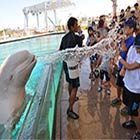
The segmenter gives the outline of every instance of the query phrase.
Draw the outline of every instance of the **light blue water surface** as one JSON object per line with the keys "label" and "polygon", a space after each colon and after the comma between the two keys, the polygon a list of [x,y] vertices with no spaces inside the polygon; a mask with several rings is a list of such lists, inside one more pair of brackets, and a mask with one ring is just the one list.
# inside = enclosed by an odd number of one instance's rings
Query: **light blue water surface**
{"label": "light blue water surface", "polygon": [[12,42],[10,43],[0,44],[0,65],[4,59],[9,55],[13,53],[21,50],[25,50],[25,49],[30,51],[32,53],[39,57],[45,56],[47,54],[53,52],[59,47],[59,43],[61,38],[63,35],[61,34],[57,35],[52,35],[40,37],[29,39],[18,41]]}

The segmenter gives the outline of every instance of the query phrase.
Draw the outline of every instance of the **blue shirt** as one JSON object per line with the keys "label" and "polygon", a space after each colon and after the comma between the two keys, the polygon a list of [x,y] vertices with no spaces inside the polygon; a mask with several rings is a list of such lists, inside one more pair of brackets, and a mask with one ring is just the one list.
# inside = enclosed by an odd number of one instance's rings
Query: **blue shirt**
{"label": "blue shirt", "polygon": [[[135,38],[132,36],[131,36],[125,40],[125,42],[127,49],[128,49],[133,45]],[[127,51],[125,52],[121,50],[120,52],[120,56],[125,60],[126,60],[126,58],[128,50]],[[119,60],[119,69],[120,71],[123,65]]]}

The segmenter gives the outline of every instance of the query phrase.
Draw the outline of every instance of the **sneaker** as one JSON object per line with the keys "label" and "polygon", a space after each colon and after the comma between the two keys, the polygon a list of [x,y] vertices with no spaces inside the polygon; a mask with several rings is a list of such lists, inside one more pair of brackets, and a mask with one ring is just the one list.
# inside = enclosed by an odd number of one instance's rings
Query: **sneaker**
{"label": "sneaker", "polygon": [[102,86],[98,87],[98,92],[101,92],[102,91],[102,87],[100,87]]}
{"label": "sneaker", "polygon": [[68,108],[67,113],[68,117],[72,118],[73,119],[78,119],[79,117],[79,115],[72,111],[71,112]]}
{"label": "sneaker", "polygon": [[125,116],[128,115],[128,107],[126,106],[120,110],[121,115]]}
{"label": "sneaker", "polygon": [[100,73],[98,69],[96,68],[93,73],[96,79],[97,78],[98,78]]}
{"label": "sneaker", "polygon": [[113,100],[112,101],[111,105],[114,107],[118,105],[121,105],[121,99],[116,98]]}
{"label": "sneaker", "polygon": [[132,128],[136,128],[136,125],[134,121],[132,120],[127,121],[129,122],[124,122],[122,125],[122,127],[130,129]]}
{"label": "sneaker", "polygon": [[132,137],[131,140],[140,140],[140,132],[136,132]]}
{"label": "sneaker", "polygon": [[106,89],[105,92],[107,95],[110,95],[111,91],[110,89]]}

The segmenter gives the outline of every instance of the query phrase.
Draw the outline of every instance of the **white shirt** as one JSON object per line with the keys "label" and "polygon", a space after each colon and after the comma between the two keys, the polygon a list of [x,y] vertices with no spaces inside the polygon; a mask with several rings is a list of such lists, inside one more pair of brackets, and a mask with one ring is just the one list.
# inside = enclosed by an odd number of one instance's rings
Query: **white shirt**
{"label": "white shirt", "polygon": [[[130,91],[137,94],[140,94],[140,68],[133,70],[128,70],[126,69],[125,75],[123,80],[124,82],[125,87]],[[140,54],[137,53],[135,48],[132,46],[131,46],[127,54],[127,63],[131,64],[135,62],[139,63],[140,65]]]}

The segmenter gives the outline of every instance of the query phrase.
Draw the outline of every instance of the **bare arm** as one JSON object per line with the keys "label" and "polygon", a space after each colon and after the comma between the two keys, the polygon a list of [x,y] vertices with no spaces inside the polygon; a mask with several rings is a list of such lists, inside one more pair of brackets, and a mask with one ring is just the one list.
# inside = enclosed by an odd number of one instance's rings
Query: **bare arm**
{"label": "bare arm", "polygon": [[121,68],[121,70],[119,74],[122,76],[126,75],[125,74],[125,72],[126,70],[124,66]]}
{"label": "bare arm", "polygon": [[122,47],[122,51],[126,52],[128,49],[126,46],[124,37],[122,40],[121,47],[122,45],[121,49]]}
{"label": "bare arm", "polygon": [[100,55],[97,60],[96,68],[98,68],[101,63],[102,59],[102,57]]}
{"label": "bare arm", "polygon": [[127,63],[124,59],[120,58],[119,60],[123,65],[126,69],[131,70],[137,69],[140,68],[140,64],[136,62],[135,62],[131,64]]}

